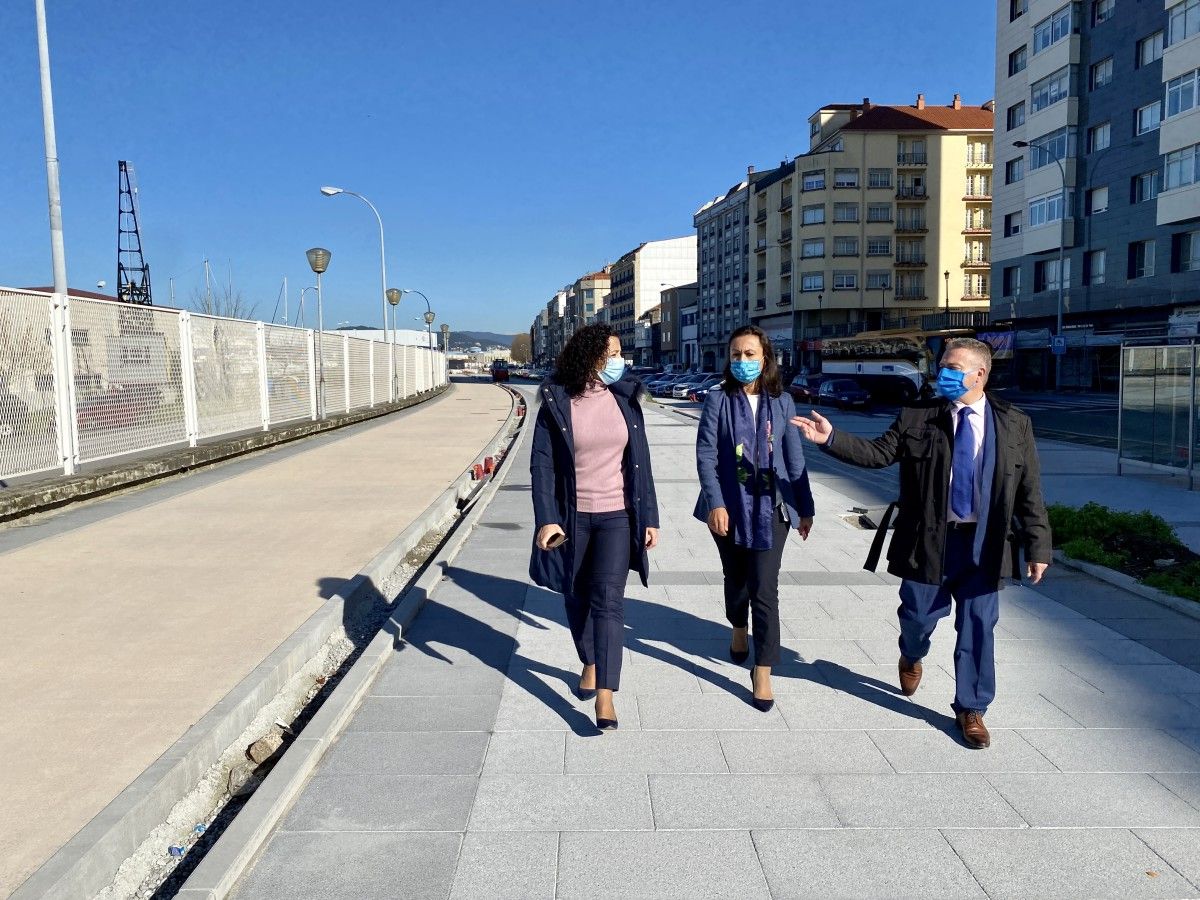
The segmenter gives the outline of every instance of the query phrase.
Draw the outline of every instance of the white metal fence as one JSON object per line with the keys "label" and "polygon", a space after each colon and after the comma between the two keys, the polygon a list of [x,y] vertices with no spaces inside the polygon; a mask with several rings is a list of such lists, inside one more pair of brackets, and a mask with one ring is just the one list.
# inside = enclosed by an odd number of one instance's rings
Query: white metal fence
{"label": "white metal fence", "polygon": [[318,394],[323,395],[325,415],[367,408],[410,397],[447,381],[445,354],[424,347],[389,344],[324,332],[317,352],[317,334],[312,330],[111,302],[0,288],[0,488],[7,479],[59,470],[70,475],[82,464],[164,447],[192,445],[215,437],[268,429],[273,425],[319,417]]}

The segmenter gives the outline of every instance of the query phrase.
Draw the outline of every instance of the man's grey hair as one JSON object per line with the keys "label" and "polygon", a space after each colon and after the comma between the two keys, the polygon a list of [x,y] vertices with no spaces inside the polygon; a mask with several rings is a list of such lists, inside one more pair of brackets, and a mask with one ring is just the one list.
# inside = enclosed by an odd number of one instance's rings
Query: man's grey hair
{"label": "man's grey hair", "polygon": [[949,339],[945,345],[943,355],[957,349],[968,351],[976,358],[979,364],[989,375],[992,365],[992,349],[988,344],[973,338],[960,337]]}

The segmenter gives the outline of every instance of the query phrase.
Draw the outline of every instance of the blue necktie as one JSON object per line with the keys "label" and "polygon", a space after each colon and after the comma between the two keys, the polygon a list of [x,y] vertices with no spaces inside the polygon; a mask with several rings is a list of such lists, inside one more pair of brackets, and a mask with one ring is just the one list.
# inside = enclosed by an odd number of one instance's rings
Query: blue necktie
{"label": "blue necktie", "polygon": [[971,407],[963,406],[959,413],[958,427],[955,435],[952,470],[951,508],[954,514],[961,518],[967,518],[974,510],[974,478],[975,474],[974,455],[974,441],[968,418],[972,412]]}

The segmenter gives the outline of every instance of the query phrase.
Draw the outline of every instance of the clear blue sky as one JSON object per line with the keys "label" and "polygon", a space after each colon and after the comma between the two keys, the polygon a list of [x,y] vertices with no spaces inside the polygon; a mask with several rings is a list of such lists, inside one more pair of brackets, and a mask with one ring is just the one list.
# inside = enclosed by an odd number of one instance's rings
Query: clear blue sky
{"label": "clear blue sky", "polygon": [[[379,317],[377,226],[367,207],[351,197],[322,198],[322,183],[358,190],[379,206],[387,229],[390,283],[423,290],[452,328],[523,331],[555,289],[646,240],[691,233],[694,209],[741,178],[748,163],[763,168],[807,150],[807,115],[824,103],[861,101],[907,103],[923,90],[931,103],[948,103],[956,90],[971,104],[993,97],[994,4],[973,0],[730,3],[724,0],[387,2],[125,0],[117,5],[47,0],[69,273],[73,288],[115,283],[117,159],[132,160],[139,179],[143,238],[158,304],[167,305],[168,276],[176,275],[179,306],[202,281],[200,262],[205,256],[269,317],[284,274],[295,291],[312,282],[303,250],[321,244],[334,252],[326,282],[327,319],[377,324]],[[7,82],[0,140],[0,285],[48,284],[51,280],[33,0],[0,3],[0,51]],[[406,296],[402,319],[418,313]]]}

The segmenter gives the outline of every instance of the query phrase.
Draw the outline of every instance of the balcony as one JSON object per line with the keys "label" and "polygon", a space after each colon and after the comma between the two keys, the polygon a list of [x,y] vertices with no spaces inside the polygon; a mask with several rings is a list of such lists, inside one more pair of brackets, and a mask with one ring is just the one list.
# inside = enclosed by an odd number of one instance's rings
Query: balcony
{"label": "balcony", "polygon": [[921,220],[901,220],[896,225],[894,230],[898,233],[906,233],[915,234],[928,232],[927,222]]}
{"label": "balcony", "polygon": [[768,239],[764,238],[759,238],[756,243],[755,251],[765,251],[769,243]]}
{"label": "balcony", "polygon": [[957,329],[964,329],[985,327],[989,325],[989,312],[960,311],[958,312],[928,314],[921,317],[921,329],[926,330]]}
{"label": "balcony", "polygon": [[962,268],[971,269],[986,269],[990,268],[991,262],[987,257],[981,256],[967,256],[961,265]]}
{"label": "balcony", "polygon": [[919,201],[923,201],[927,199],[927,190],[924,186],[906,185],[902,185],[897,188],[896,197],[898,200]]}
{"label": "balcony", "polygon": [[927,166],[927,154],[923,152],[918,153],[897,153],[897,163],[898,167],[906,167],[911,168]]}
{"label": "balcony", "polygon": [[973,169],[992,169],[993,165],[991,157],[987,154],[977,155],[973,155],[969,154],[967,158],[967,167]]}
{"label": "balcony", "polygon": [[766,280],[766,268],[762,268],[757,270],[757,274],[756,279],[758,282],[762,282]]}
{"label": "balcony", "polygon": [[963,199],[964,202],[989,202],[992,200],[992,196],[990,192],[978,192],[976,193],[968,193],[964,194]]}
{"label": "balcony", "polygon": [[766,221],[767,217],[767,211],[764,209],[758,212],[756,216],[754,221],[757,223],[761,223]]}
{"label": "balcony", "polygon": [[897,290],[895,297],[895,302],[923,302],[928,299],[922,288],[902,288]]}
{"label": "balcony", "polygon": [[894,264],[896,268],[923,268],[927,266],[927,261],[924,253],[900,253],[895,256]]}
{"label": "balcony", "polygon": [[756,301],[754,308],[756,310],[766,310],[766,300],[761,298]]}
{"label": "balcony", "polygon": [[792,239],[792,235],[793,233],[791,228],[786,228],[781,231],[779,240],[781,244],[789,243]]}
{"label": "balcony", "polygon": [[792,208],[793,204],[793,197],[789,194],[782,197],[780,202],[779,211],[783,211]]}
{"label": "balcony", "polygon": [[781,275],[789,275],[792,271],[792,261],[789,259],[781,261]]}
{"label": "balcony", "polygon": [[991,231],[991,222],[984,222],[986,223],[970,224],[966,225],[962,231],[963,235],[990,235]]}
{"label": "balcony", "polygon": [[780,299],[776,302],[778,306],[783,306],[790,305],[792,301],[792,292],[785,292],[780,295]]}

